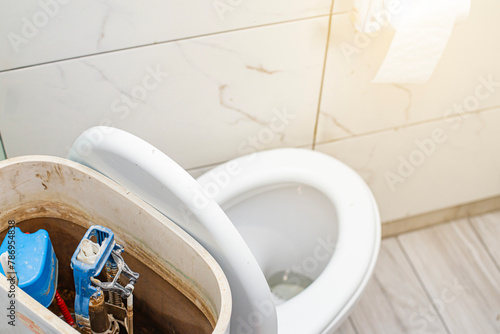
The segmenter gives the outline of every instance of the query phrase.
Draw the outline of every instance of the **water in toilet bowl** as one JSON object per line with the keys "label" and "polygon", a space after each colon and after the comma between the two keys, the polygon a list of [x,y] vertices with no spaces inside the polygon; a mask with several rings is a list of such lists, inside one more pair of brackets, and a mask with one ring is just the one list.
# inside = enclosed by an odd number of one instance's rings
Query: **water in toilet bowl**
{"label": "water in toilet bowl", "polygon": [[313,281],[312,279],[302,274],[294,272],[290,270],[286,270],[278,272],[273,275],[267,280],[269,285],[271,289],[272,295],[273,300],[276,305],[280,305],[290,299],[294,297],[306,289]]}

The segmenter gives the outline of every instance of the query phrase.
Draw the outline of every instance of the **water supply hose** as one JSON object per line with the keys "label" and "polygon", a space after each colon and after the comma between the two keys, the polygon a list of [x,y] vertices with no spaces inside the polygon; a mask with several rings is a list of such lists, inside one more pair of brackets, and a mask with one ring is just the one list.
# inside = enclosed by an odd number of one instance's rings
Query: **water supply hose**
{"label": "water supply hose", "polygon": [[64,301],[61,297],[58,291],[59,290],[56,290],[55,295],[56,302],[64,317],[66,321],[70,326],[74,327],[75,325],[74,320]]}

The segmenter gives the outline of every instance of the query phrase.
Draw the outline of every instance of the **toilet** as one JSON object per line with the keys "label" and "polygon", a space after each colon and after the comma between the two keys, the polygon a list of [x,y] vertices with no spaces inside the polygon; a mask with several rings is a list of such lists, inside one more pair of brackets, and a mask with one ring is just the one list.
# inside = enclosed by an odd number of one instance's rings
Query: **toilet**
{"label": "toilet", "polygon": [[359,298],[370,276],[376,261],[380,244],[380,220],[377,205],[370,190],[360,176],[349,167],[330,156],[311,150],[292,148],[282,148],[250,154],[230,161],[208,171],[197,179],[207,196],[214,198],[231,220],[253,253],[271,288],[276,306],[279,333],[332,333],[347,316]]}
{"label": "toilet", "polygon": [[148,143],[122,130],[102,126],[88,129],[73,144],[69,158],[94,169],[114,180],[148,203],[182,228],[210,252],[222,268],[229,282],[233,299],[231,322],[231,333],[289,334],[294,333],[331,333],[341,324],[359,298],[373,270],[380,246],[380,220],[376,203],[368,187],[357,173],[332,157],[311,150],[288,148],[265,151],[241,157],[216,167],[195,180],[170,158]]}

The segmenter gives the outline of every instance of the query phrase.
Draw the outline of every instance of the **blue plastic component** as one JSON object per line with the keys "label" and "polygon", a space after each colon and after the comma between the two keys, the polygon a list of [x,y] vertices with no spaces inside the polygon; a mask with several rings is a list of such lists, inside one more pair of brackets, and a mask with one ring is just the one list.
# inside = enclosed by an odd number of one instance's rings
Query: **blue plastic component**
{"label": "blue plastic component", "polygon": [[[47,231],[41,229],[34,233],[30,234],[25,234],[16,226],[14,230],[10,229],[3,241],[0,247],[0,254],[9,251],[9,241],[11,246],[10,252],[14,252],[14,266],[19,281],[18,286],[45,307],[49,306],[54,298],[57,287],[58,277],[58,261],[56,257]],[[1,266],[0,267],[0,272],[5,275]],[[9,232],[14,231],[14,233]]]}
{"label": "blue plastic component", "polygon": [[[95,225],[90,227],[80,242],[71,259],[71,266],[73,270],[75,285],[75,315],[77,315],[77,322],[78,320],[78,316],[89,319],[89,301],[91,296],[99,291],[96,287],[91,285],[91,277],[96,277],[100,274],[112,252],[116,244],[114,238],[114,234],[110,229],[97,225]],[[82,242],[86,239],[90,240],[93,235],[97,238],[97,243],[100,247],[97,257],[94,263],[90,264],[78,260],[77,257],[80,252],[82,246]]]}

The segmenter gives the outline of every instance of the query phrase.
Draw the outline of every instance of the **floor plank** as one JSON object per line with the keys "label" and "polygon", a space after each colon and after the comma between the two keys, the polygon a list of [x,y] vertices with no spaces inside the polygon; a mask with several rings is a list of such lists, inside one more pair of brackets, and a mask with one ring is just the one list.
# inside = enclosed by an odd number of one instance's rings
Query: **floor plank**
{"label": "floor plank", "polygon": [[450,333],[468,333],[495,334],[500,333],[500,273],[467,220],[463,219],[455,222],[437,226],[427,229],[406,234],[397,237],[411,262],[433,303],[449,329]]}
{"label": "floor plank", "polygon": [[397,333],[421,333],[424,328],[426,333],[446,333],[445,328],[431,304],[395,238],[389,238],[382,241],[379,257],[374,273],[360,301],[351,315],[355,327],[359,333],[386,333],[390,334]]}
{"label": "floor plank", "polygon": [[500,211],[495,212],[486,214],[470,218],[471,223],[478,233],[481,239],[487,248],[488,253],[490,254],[494,261],[497,267],[500,271]]}
{"label": "floor plank", "polygon": [[342,326],[336,330],[334,334],[357,334],[352,325],[352,321],[349,317],[347,320],[343,322]]}

